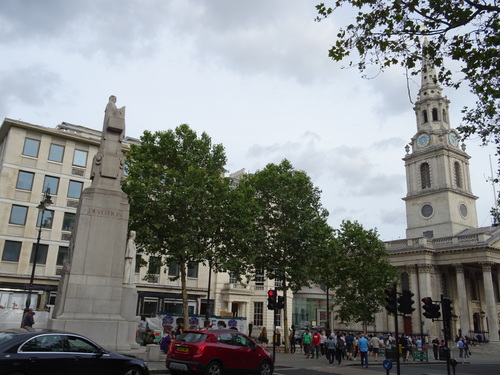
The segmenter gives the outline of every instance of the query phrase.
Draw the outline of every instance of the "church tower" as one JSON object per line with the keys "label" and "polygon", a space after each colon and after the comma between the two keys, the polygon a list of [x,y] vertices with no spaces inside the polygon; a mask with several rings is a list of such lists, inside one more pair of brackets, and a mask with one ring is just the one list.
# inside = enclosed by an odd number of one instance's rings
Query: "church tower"
{"label": "church tower", "polygon": [[450,127],[449,112],[450,101],[442,95],[442,89],[436,80],[436,70],[432,63],[423,58],[422,67],[421,86],[414,109],[416,115],[417,131],[406,148],[405,164],[407,184],[407,195],[403,199],[406,204],[407,225],[406,238],[413,238],[423,237],[434,238],[452,236],[465,229],[477,227],[476,196],[472,195],[469,167],[470,156],[465,152],[465,144],[459,145],[460,135]]}

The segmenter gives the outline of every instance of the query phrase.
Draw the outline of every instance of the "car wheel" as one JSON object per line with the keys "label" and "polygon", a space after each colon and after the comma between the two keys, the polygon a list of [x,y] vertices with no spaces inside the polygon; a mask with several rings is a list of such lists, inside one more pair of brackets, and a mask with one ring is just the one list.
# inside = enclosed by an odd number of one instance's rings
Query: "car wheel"
{"label": "car wheel", "polygon": [[125,375],[141,375],[143,374],[141,369],[137,367],[131,367],[131,368],[127,370],[124,374]]}
{"label": "car wheel", "polygon": [[269,361],[265,361],[261,363],[257,372],[257,375],[272,375],[273,371],[273,368],[270,362]]}
{"label": "car wheel", "polygon": [[207,367],[205,373],[205,375],[222,375],[223,372],[221,364],[218,362],[211,362]]}

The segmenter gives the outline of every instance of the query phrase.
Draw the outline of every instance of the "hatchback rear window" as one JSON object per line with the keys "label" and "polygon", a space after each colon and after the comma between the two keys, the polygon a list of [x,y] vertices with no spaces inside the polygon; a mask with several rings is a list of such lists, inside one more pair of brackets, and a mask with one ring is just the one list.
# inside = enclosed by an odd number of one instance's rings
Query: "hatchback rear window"
{"label": "hatchback rear window", "polygon": [[195,332],[184,332],[176,339],[179,341],[184,342],[195,343],[203,341],[208,337],[208,335],[203,333]]}

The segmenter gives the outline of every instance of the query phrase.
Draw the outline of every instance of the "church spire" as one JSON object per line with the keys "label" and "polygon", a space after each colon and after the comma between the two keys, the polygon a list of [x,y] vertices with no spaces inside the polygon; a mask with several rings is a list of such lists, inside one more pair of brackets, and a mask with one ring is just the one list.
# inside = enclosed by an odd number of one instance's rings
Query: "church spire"
{"label": "church spire", "polygon": [[[418,94],[418,98],[414,108],[417,116],[417,130],[430,131],[428,130],[443,131],[449,131],[450,127],[448,113],[449,100],[442,95],[442,89],[437,80],[436,68],[432,60],[424,55],[422,59],[421,80],[421,87]],[[423,46],[423,52],[429,48],[429,42],[425,38]]]}
{"label": "church spire", "polygon": [[[419,93],[419,97],[422,98],[422,96],[430,98],[442,98],[442,89],[437,81],[436,69],[434,64],[427,55],[423,55],[422,61],[421,78],[421,87]],[[429,42],[427,38],[425,38],[422,51],[426,51],[429,47]]]}

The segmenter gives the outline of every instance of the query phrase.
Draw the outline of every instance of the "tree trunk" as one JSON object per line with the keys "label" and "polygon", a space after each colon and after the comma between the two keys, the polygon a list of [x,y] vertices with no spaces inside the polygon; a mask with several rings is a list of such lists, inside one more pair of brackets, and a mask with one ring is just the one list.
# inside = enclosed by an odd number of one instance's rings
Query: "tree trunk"
{"label": "tree trunk", "polygon": [[184,260],[180,262],[180,270],[181,284],[182,290],[183,312],[183,317],[184,323],[183,328],[185,329],[189,329],[189,323],[188,304],[187,287],[186,266],[186,261]]}

